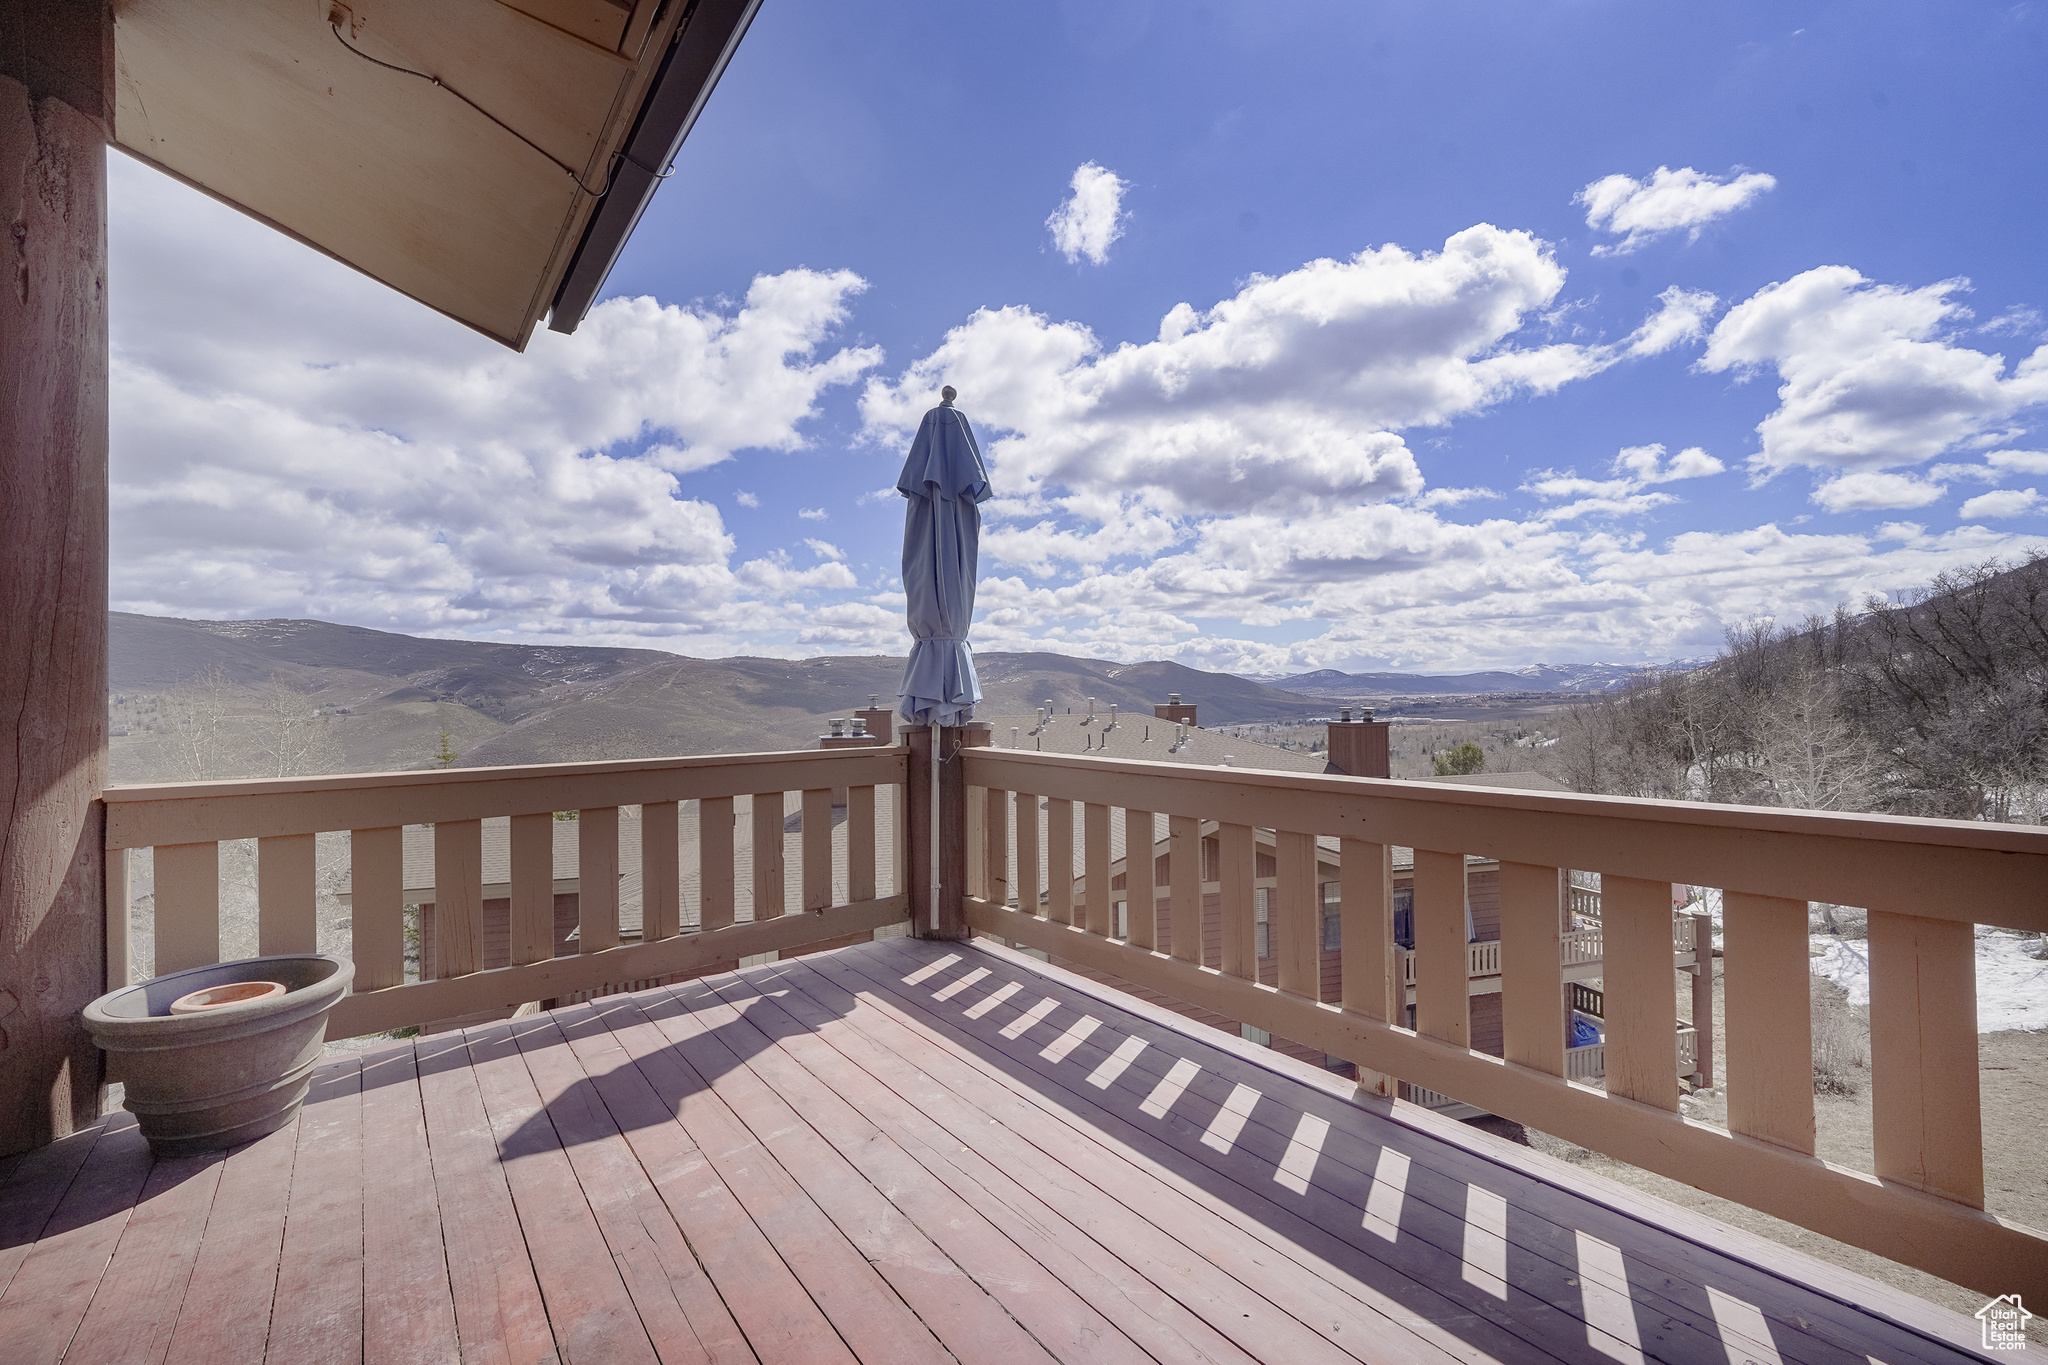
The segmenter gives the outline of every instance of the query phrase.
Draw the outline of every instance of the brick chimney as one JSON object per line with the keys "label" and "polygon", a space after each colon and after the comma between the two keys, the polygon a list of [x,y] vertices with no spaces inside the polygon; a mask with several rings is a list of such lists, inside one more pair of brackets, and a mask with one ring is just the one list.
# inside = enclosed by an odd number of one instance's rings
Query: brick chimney
{"label": "brick chimney", "polygon": [[1334,774],[1380,778],[1390,778],[1389,722],[1374,721],[1371,708],[1357,707],[1359,719],[1353,720],[1353,707],[1340,707],[1339,718],[1328,725],[1327,771]]}
{"label": "brick chimney", "polygon": [[852,717],[863,722],[868,735],[879,737],[874,741],[884,746],[893,742],[894,713],[892,709],[878,705],[878,695],[870,694],[867,707],[853,710]]}
{"label": "brick chimney", "polygon": [[1191,704],[1183,705],[1180,693],[1169,693],[1167,703],[1154,705],[1154,717],[1172,723],[1184,724],[1190,727],[1197,727],[1196,706]]}
{"label": "brick chimney", "polygon": [[851,718],[834,717],[829,720],[829,733],[819,737],[819,748],[834,749],[887,745],[890,741],[887,736],[869,733],[866,728],[865,717],[874,713],[856,711]]}

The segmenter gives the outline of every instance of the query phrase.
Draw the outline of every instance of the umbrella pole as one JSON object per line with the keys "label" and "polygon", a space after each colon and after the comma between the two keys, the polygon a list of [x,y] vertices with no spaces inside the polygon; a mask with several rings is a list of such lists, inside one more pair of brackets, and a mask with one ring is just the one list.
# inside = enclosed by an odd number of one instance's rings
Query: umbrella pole
{"label": "umbrella pole", "polygon": [[929,909],[929,922],[937,934],[939,925],[940,879],[940,772],[941,768],[940,747],[942,730],[935,717],[932,726],[930,750],[931,761],[928,808],[930,821],[929,838],[930,863],[928,884],[930,900]]}

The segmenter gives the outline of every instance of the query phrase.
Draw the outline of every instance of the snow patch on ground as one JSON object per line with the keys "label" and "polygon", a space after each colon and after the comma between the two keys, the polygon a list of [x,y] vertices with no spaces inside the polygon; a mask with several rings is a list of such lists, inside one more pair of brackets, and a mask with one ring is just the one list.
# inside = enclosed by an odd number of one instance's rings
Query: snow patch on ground
{"label": "snow patch on ground", "polygon": [[[2033,956],[2038,940],[1991,929],[1979,929],[1976,939],[1977,1019],[1979,1033],[2048,1030],[2048,962]],[[1869,948],[1868,940],[1846,940],[1817,934],[1810,939],[1813,958],[1812,971],[1841,985],[1853,1005],[1868,1005],[1870,999]]]}

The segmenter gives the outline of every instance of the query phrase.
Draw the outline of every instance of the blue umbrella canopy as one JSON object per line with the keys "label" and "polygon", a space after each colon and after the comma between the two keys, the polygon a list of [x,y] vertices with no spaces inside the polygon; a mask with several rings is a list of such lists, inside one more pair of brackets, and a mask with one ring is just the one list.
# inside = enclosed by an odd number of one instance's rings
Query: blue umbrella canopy
{"label": "blue umbrella canopy", "polygon": [[941,404],[925,413],[896,487],[908,500],[902,561],[908,623],[913,642],[900,691],[899,713],[909,725],[958,725],[970,719],[982,696],[967,639],[973,611],[978,568],[979,504],[993,496],[984,463],[967,418],[953,406],[954,391],[948,386]]}

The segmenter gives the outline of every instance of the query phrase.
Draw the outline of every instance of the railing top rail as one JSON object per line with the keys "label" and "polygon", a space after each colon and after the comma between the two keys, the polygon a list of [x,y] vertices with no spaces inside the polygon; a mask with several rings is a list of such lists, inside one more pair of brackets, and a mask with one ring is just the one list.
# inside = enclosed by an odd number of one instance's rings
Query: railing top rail
{"label": "railing top rail", "polygon": [[1430,784],[1343,776],[1192,767],[1168,763],[979,748],[966,751],[968,783],[1190,816],[1628,876],[2048,932],[2048,829],[1987,823]]}
{"label": "railing top rail", "polygon": [[874,747],[245,780],[118,786],[107,789],[107,848],[118,849],[334,830],[368,828],[809,788],[888,784],[906,780],[907,746]]}

